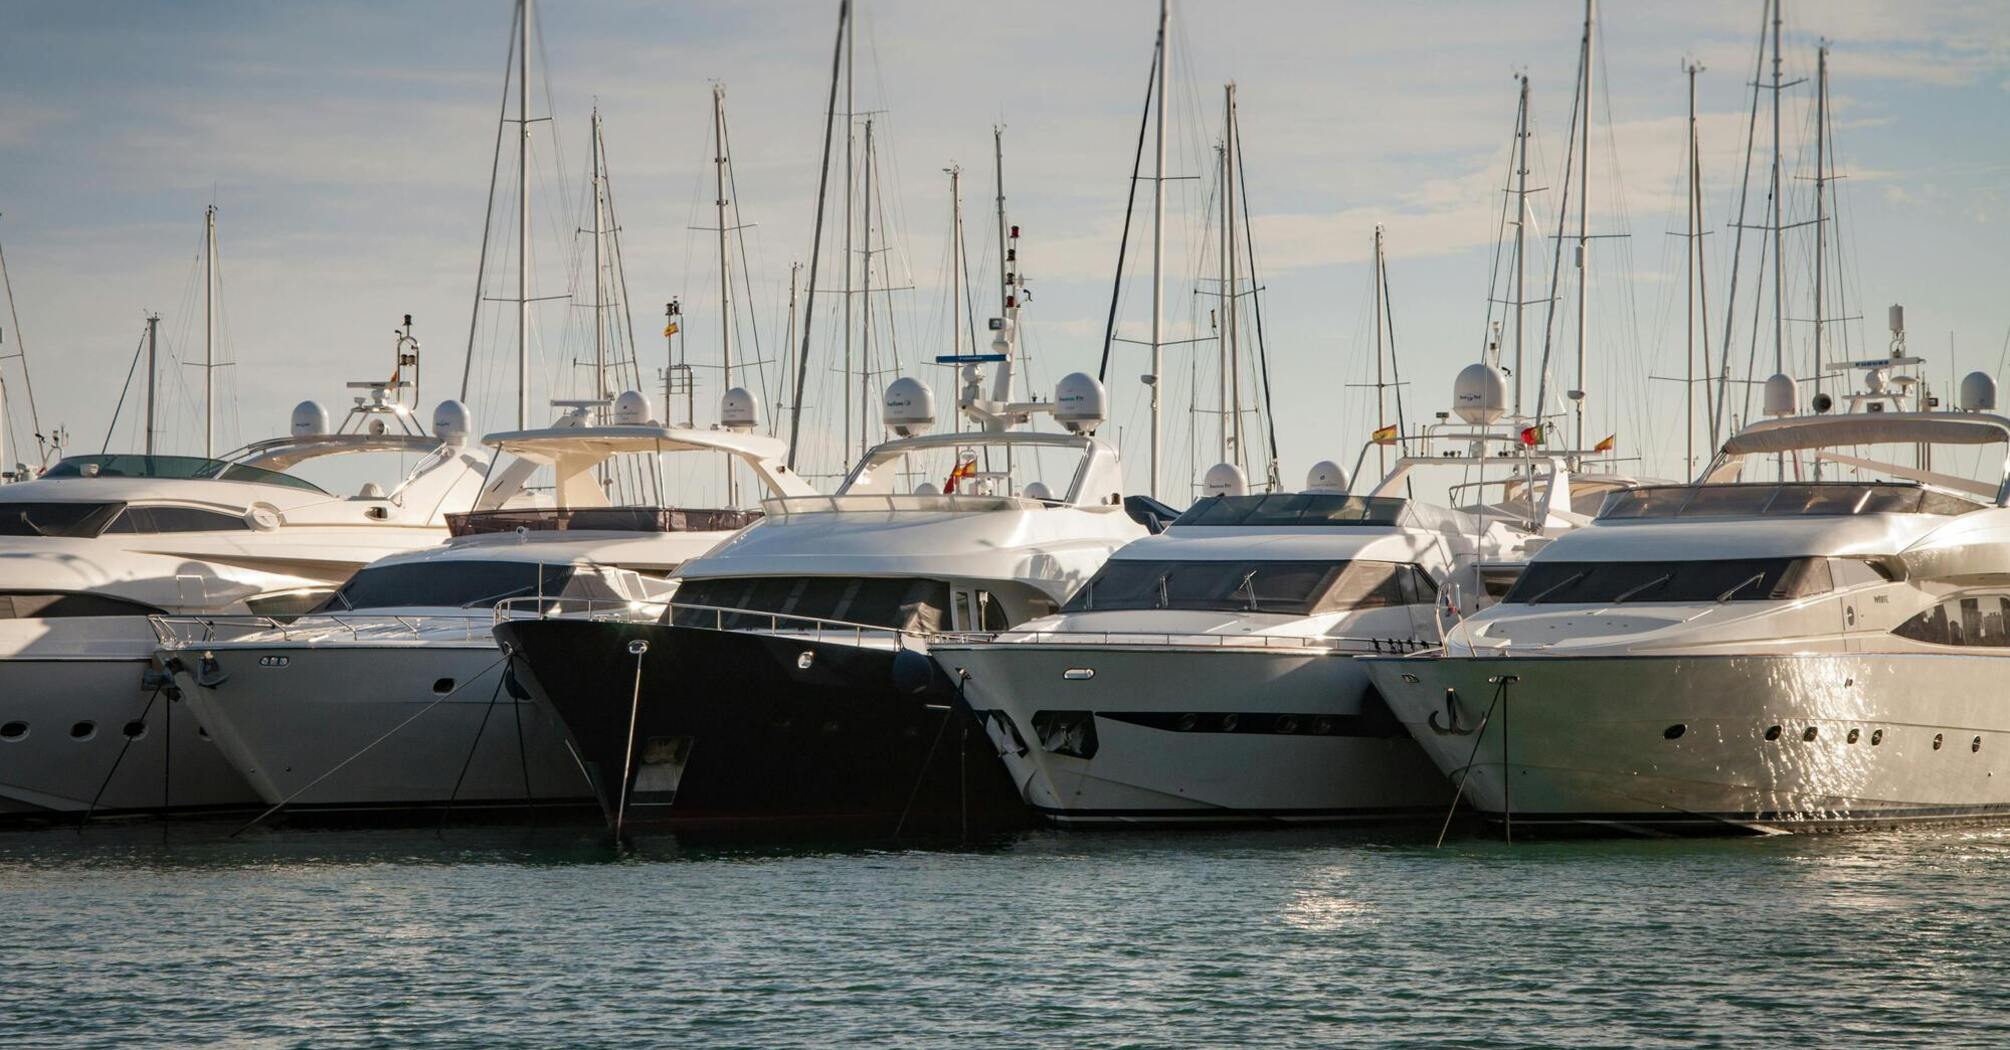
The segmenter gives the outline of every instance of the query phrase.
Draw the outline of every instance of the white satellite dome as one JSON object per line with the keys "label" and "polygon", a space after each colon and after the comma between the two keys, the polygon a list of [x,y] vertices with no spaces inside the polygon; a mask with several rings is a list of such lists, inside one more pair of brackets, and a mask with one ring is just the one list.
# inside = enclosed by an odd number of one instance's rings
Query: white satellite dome
{"label": "white satellite dome", "polygon": [[1996,381],[1986,372],[1974,371],[1963,377],[1959,386],[1958,403],[1961,410],[1974,412],[1993,411],[1996,407]]}
{"label": "white satellite dome", "polygon": [[918,484],[913,491],[915,495],[932,496],[936,496],[941,495],[941,490],[939,486],[932,482],[925,481]]}
{"label": "white satellite dome", "polygon": [[912,437],[927,433],[935,423],[935,403],[932,391],[923,381],[910,377],[901,377],[889,385],[883,397],[884,424],[900,437]]}
{"label": "white satellite dome", "polygon": [[635,426],[646,425],[654,419],[653,406],[646,394],[636,390],[628,390],[621,393],[615,400],[613,417],[615,424]]}
{"label": "white satellite dome", "polygon": [[1782,373],[1776,373],[1767,379],[1764,385],[1764,411],[1767,416],[1782,417],[1795,415],[1798,411],[1798,388],[1792,377]]}
{"label": "white satellite dome", "polygon": [[435,436],[444,442],[452,444],[460,444],[466,441],[472,429],[471,415],[466,406],[459,401],[450,399],[440,403],[433,412],[432,426]]}
{"label": "white satellite dome", "polygon": [[1103,386],[1096,378],[1077,371],[1064,377],[1056,384],[1054,419],[1073,434],[1092,433],[1107,419],[1107,395]]}
{"label": "white satellite dome", "polygon": [[293,410],[291,417],[291,435],[297,438],[315,437],[327,434],[330,428],[329,415],[324,406],[312,400],[300,402]]}
{"label": "white satellite dome", "polygon": [[1042,482],[1034,481],[1026,485],[1023,491],[1024,498],[1051,502],[1055,499],[1049,487]]}
{"label": "white satellite dome", "polygon": [[721,424],[728,430],[741,431],[751,431],[759,427],[759,405],[753,395],[745,387],[732,387],[722,397],[720,407]]}
{"label": "white satellite dome", "polygon": [[1220,463],[1208,469],[1203,480],[1203,496],[1241,496],[1247,493],[1247,479],[1243,470],[1237,465],[1228,463]]}
{"label": "white satellite dome", "polygon": [[1322,460],[1312,466],[1308,472],[1305,487],[1306,493],[1343,494],[1348,490],[1350,481],[1345,470],[1335,462],[1328,460]]}
{"label": "white satellite dome", "polygon": [[1507,410],[1507,386],[1505,377],[1500,370],[1484,363],[1474,363],[1463,369],[1454,380],[1454,411],[1465,422],[1476,425],[1489,424],[1500,418]]}

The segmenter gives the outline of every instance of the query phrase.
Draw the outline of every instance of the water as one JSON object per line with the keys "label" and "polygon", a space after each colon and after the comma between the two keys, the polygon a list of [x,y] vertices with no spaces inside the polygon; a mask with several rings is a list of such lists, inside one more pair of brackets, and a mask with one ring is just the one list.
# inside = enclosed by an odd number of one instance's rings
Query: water
{"label": "water", "polygon": [[1029,834],[961,848],[692,846],[664,840],[616,853],[590,828],[250,832],[230,840],[228,824],[0,833],[0,1041],[10,1045],[481,1046],[1084,1045],[1756,1045],[1783,1041],[1937,1046],[2010,1044],[2009,830],[1936,830],[1741,840],[1556,842],[1505,846],[1476,832],[1432,850],[1429,831]]}

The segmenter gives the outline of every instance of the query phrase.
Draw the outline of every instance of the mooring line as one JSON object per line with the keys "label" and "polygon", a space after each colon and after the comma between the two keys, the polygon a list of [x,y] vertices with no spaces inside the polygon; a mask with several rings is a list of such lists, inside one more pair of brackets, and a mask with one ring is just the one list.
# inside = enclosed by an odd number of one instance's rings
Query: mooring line
{"label": "mooring line", "polygon": [[1485,731],[1495,708],[1504,693],[1507,682],[1504,678],[1499,684],[1496,693],[1485,712],[1475,732],[1475,742],[1466,764],[1462,770],[1455,794],[1440,831],[1435,848],[1441,848],[1471,772],[1472,765],[1483,740]]}

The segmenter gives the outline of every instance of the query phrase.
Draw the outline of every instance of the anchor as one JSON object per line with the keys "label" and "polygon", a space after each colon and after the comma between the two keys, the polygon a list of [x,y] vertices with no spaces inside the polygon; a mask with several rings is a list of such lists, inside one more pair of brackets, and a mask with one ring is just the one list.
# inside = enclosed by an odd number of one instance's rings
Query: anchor
{"label": "anchor", "polygon": [[1436,735],[1470,735],[1473,730],[1459,726],[1459,716],[1458,697],[1455,689],[1447,687],[1445,695],[1445,714],[1448,725],[1440,725],[1437,712],[1431,712],[1427,718],[1427,724]]}

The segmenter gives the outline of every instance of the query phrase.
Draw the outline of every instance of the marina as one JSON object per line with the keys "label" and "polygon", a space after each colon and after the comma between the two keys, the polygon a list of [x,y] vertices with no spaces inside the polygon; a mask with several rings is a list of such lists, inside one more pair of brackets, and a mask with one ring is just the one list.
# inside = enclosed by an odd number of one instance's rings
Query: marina
{"label": "marina", "polygon": [[1403,9],[1140,0],[1044,15],[870,0],[777,9],[697,4],[677,22],[613,7],[493,0],[440,9],[111,6],[173,45],[94,72],[90,18],[30,0],[0,47],[0,513],[0,961],[17,988],[0,1015],[4,1045],[1458,1045],[2003,1045],[1999,867],[2010,842],[2010,436],[1998,155],[2010,18],[1957,4],[1632,9],[1585,0]]}

